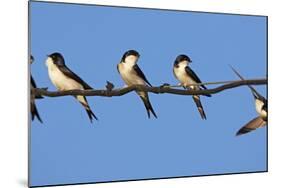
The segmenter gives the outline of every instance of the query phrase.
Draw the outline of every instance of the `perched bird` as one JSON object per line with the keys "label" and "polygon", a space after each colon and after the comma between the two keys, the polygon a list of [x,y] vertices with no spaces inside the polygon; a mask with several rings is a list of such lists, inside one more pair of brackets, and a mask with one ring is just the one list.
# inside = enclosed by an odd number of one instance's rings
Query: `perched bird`
{"label": "perched bird", "polygon": [[[40,116],[35,103],[35,99],[40,99],[44,98],[40,95],[35,95],[35,94],[31,92],[31,116],[33,121],[35,117],[42,123],[43,123],[43,122]],[[36,84],[32,76],[33,75],[29,75],[32,77],[30,77],[31,83],[31,89],[36,88],[37,88]],[[30,64],[32,64],[34,60],[33,56],[31,54],[30,59]]]}
{"label": "perched bird", "polygon": [[[138,58],[139,60],[140,55],[137,51],[133,50],[128,50],[130,51],[125,52],[120,62],[117,66],[117,69],[119,73],[124,81],[128,86],[135,85],[147,85],[147,84],[152,87],[152,86],[147,79],[137,64]],[[139,91],[137,91],[138,96],[139,95],[143,102],[145,106],[147,113],[149,119],[150,117],[150,112],[154,115],[155,119],[157,116],[149,100],[149,97],[147,92]]]}
{"label": "perched bird", "polygon": [[[48,56],[46,60],[46,66],[48,67],[48,71],[49,77],[52,82],[59,91],[73,90],[75,89],[84,90],[88,89],[92,89],[92,87],[90,86],[85,82],[77,75],[73,72],[66,66],[65,61],[63,57],[60,53],[55,52]],[[78,96],[74,96],[83,106],[85,109],[88,115],[91,122],[92,122],[93,118],[94,117],[97,121],[97,118],[90,108],[87,101],[86,97],[84,96],[76,95]]]}
{"label": "perched bird", "polygon": [[[267,126],[267,116],[268,112],[267,105],[267,99],[265,99],[262,95],[258,93],[256,89],[250,85],[247,85],[250,89],[255,100],[255,104],[256,110],[259,115],[250,121],[244,126],[236,133],[236,136],[248,133],[252,131],[265,126],[266,124]],[[231,67],[234,72],[241,80],[246,80],[232,67]]]}
{"label": "perched bird", "polygon": [[[182,54],[183,55],[178,55],[174,63],[173,70],[174,76],[180,81],[180,85],[184,87],[185,89],[189,88],[190,89],[195,90],[208,89],[203,85],[194,85],[190,86],[190,84],[195,84],[202,83],[198,76],[195,73],[189,66],[189,62],[190,64],[192,62],[190,58],[186,55]],[[206,119],[206,115],[204,111],[203,107],[200,100],[200,96],[198,95],[192,95],[193,99],[197,107],[202,119]],[[210,97],[212,96],[209,94],[204,95]]]}

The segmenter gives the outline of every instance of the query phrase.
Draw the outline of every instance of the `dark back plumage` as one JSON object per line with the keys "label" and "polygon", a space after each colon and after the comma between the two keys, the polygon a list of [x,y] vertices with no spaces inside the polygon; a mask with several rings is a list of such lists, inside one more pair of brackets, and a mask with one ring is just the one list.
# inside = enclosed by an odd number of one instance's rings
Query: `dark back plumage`
{"label": "dark back plumage", "polygon": [[76,81],[81,84],[84,88],[85,89],[94,89],[90,86],[77,75],[73,72],[66,66],[65,61],[63,57],[60,53],[56,52],[48,56],[48,57],[52,58],[53,61],[56,66],[57,64],[57,66],[62,73],[68,77]]}
{"label": "dark back plumage", "polygon": [[152,87],[152,86],[149,81],[148,81],[146,77],[142,71],[137,64],[133,66],[133,68],[136,72],[138,76],[144,80],[148,85]]}

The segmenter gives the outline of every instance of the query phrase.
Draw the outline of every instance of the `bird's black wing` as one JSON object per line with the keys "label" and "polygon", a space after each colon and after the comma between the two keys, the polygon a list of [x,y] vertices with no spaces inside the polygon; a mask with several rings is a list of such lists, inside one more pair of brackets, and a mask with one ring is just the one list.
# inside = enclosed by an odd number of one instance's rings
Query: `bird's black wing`
{"label": "bird's black wing", "polygon": [[58,66],[59,70],[65,75],[70,78],[76,81],[82,85],[84,89],[94,89],[85,82],[77,75],[73,72],[67,67],[65,65],[63,66]]}
{"label": "bird's black wing", "polygon": [[[200,79],[199,78],[192,69],[188,66],[186,66],[185,69],[186,73],[197,83],[202,83]],[[202,88],[207,89],[206,86],[202,85],[201,86]]]}
{"label": "bird's black wing", "polygon": [[[255,88],[250,85],[246,85],[251,89],[251,91],[254,97],[259,99],[263,101],[263,102],[267,101],[266,102],[268,101],[260,94],[258,92]],[[239,72],[235,70],[232,66],[230,66],[231,68],[234,72],[241,80],[246,80],[241,76],[243,75],[239,74]]]}
{"label": "bird's black wing", "polygon": [[119,67],[119,64],[117,64],[117,70],[120,75]]}
{"label": "bird's black wing", "polygon": [[[32,74],[30,79],[31,81],[31,88],[37,88],[35,81],[32,76]],[[36,99],[40,99],[45,98],[41,95],[35,95],[35,97]]]}
{"label": "bird's black wing", "polygon": [[36,84],[32,76],[31,76],[30,80],[31,78],[31,85],[33,88],[37,88]]}
{"label": "bird's black wing", "polygon": [[263,104],[262,109],[266,111],[267,113],[268,109],[268,103],[266,99],[262,102],[264,102],[264,106]]}
{"label": "bird's black wing", "polygon": [[260,128],[266,125],[266,121],[265,121],[259,116],[253,119],[240,129],[239,130],[236,134],[236,136],[237,136],[248,133],[252,131],[258,129],[256,128]]}
{"label": "bird's black wing", "polygon": [[136,63],[133,67],[133,68],[136,72],[138,76],[142,78],[148,85],[152,87],[152,86],[146,78],[144,74],[138,66]]}

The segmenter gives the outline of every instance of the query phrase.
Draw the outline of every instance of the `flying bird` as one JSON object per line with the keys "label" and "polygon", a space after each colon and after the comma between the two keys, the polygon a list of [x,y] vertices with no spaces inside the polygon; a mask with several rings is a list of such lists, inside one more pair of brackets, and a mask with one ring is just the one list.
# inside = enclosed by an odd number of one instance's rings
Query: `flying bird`
{"label": "flying bird", "polygon": [[[135,85],[148,85],[152,87],[152,86],[147,79],[142,71],[137,64],[138,58],[139,60],[140,55],[137,51],[133,50],[129,50],[123,54],[122,58],[120,62],[117,66],[117,69],[119,73],[124,81],[128,86]],[[150,118],[150,112],[154,115],[155,119],[157,116],[150,102],[148,93],[143,91],[137,91],[138,96],[139,95],[143,102],[147,112],[148,118]]]}
{"label": "flying bird", "polygon": [[[44,97],[40,95],[35,95],[32,91],[31,94],[31,117],[33,121],[35,117],[42,123],[43,123],[43,122],[40,116],[36,106],[35,99],[41,99]],[[31,89],[36,88],[37,88],[35,81],[32,76],[33,75],[30,75],[31,85]],[[31,54],[30,56],[30,64],[32,64],[34,60],[33,56]]]}
{"label": "flying bird", "polygon": [[[73,90],[75,89],[84,90],[88,89],[92,89],[92,87],[90,86],[85,82],[77,75],[73,72],[66,66],[65,61],[63,57],[60,53],[56,52],[48,56],[46,60],[46,66],[48,67],[48,71],[49,77],[52,82],[59,91]],[[91,122],[92,122],[94,117],[97,121],[97,118],[90,108],[87,101],[86,97],[84,96],[76,95],[78,96],[74,96],[83,106],[84,107]]]}
{"label": "flying bird", "polygon": [[[268,112],[267,105],[267,99],[266,99],[259,93],[258,93],[256,89],[250,85],[247,85],[250,89],[253,96],[255,100],[255,106],[256,110],[259,115],[250,121],[244,126],[240,129],[238,131],[236,134],[236,136],[237,136],[248,133],[259,128],[263,127],[267,125],[267,116]],[[231,67],[234,72],[241,80],[246,80],[232,67]]]}
{"label": "flying bird", "polygon": [[[174,76],[180,81],[180,85],[184,87],[186,89],[196,90],[207,89],[206,86],[202,85],[189,85],[191,84],[195,84],[202,83],[198,76],[195,73],[189,66],[189,65],[192,61],[191,60],[187,55],[181,54],[182,55],[178,55],[174,63],[173,70]],[[206,119],[206,115],[204,111],[203,107],[200,100],[200,96],[198,95],[192,95],[193,99],[197,107],[199,112],[202,119]],[[204,95],[210,97],[212,96],[209,94]]]}

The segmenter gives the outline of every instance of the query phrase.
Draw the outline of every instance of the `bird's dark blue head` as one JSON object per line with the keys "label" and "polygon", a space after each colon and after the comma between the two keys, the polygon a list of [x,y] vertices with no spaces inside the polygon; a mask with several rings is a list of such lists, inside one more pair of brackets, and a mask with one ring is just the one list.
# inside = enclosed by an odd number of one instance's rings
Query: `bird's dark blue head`
{"label": "bird's dark blue head", "polygon": [[189,63],[193,62],[192,61],[187,55],[181,54],[182,55],[178,55],[174,63],[174,66],[178,65],[179,63],[183,61],[187,61]]}
{"label": "bird's dark blue head", "polygon": [[59,65],[65,65],[65,62],[63,57],[60,53],[56,52],[54,53],[53,53],[50,55],[47,56],[52,59],[54,64]]}
{"label": "bird's dark blue head", "polygon": [[140,55],[137,51],[133,50],[127,50],[129,51],[125,52],[123,56],[121,61],[124,62],[126,58],[127,57],[131,55],[136,56],[138,59],[140,56]]}

